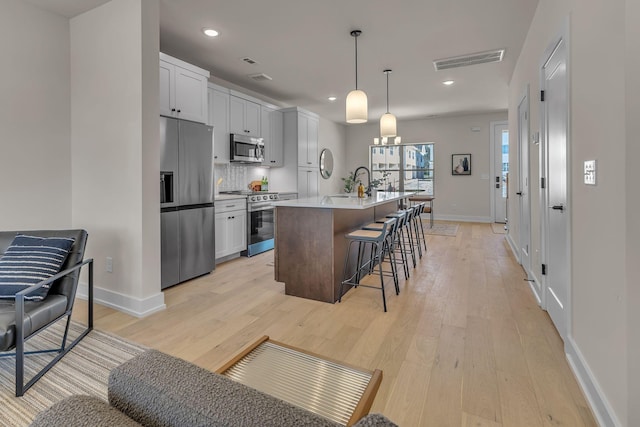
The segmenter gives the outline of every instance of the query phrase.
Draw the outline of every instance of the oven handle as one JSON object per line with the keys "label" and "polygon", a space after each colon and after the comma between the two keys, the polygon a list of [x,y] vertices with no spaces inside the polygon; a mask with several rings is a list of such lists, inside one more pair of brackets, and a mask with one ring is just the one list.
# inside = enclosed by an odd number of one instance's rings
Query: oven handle
{"label": "oven handle", "polygon": [[272,210],[276,208],[272,205],[269,205],[267,206],[253,207],[253,206],[248,209],[248,212],[255,212],[257,211]]}

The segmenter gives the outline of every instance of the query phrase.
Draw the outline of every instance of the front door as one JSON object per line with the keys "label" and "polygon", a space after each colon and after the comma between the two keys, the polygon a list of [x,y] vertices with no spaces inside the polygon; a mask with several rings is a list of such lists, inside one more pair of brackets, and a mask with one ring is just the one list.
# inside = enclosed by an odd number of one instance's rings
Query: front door
{"label": "front door", "polygon": [[570,226],[568,183],[568,109],[567,50],[566,39],[562,38],[557,43],[542,68],[544,78],[543,89],[544,99],[542,103],[547,161],[547,178],[545,235],[547,243],[545,293],[546,308],[560,335],[564,340],[567,335],[570,310]]}
{"label": "front door", "polygon": [[509,135],[507,122],[492,122],[493,130],[493,139],[492,143],[494,146],[494,168],[493,186],[494,196],[494,222],[499,223],[505,223],[507,220],[507,180],[509,161]]}

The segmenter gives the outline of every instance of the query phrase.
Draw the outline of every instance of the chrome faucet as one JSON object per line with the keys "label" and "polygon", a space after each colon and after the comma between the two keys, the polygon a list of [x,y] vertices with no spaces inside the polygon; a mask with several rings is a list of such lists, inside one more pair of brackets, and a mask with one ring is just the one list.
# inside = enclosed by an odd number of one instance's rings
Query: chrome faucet
{"label": "chrome faucet", "polygon": [[365,192],[369,197],[371,194],[371,175],[370,171],[367,167],[363,166],[359,166],[355,171],[354,174],[354,179],[357,179],[359,169],[363,169],[367,172],[368,184]]}

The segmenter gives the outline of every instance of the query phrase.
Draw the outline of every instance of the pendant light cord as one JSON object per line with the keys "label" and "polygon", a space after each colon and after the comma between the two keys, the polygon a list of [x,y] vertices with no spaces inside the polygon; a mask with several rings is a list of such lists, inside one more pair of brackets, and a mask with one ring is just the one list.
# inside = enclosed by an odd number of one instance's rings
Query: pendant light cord
{"label": "pendant light cord", "polygon": [[389,113],[389,73],[390,72],[386,71],[385,72],[387,79],[387,85],[386,90],[387,90],[386,94],[387,102],[387,113]]}
{"label": "pendant light cord", "polygon": [[355,85],[356,91],[358,88],[358,54],[357,41],[358,35],[356,35],[354,36],[355,42]]}

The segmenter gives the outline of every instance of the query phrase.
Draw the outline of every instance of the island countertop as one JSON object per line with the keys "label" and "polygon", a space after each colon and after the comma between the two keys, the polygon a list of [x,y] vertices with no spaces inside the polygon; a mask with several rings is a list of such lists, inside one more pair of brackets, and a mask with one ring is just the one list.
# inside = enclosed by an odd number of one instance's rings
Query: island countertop
{"label": "island countertop", "polygon": [[367,209],[390,202],[407,198],[421,193],[411,192],[385,192],[379,191],[373,196],[361,198],[351,194],[340,194],[325,196],[320,196],[282,201],[274,202],[273,205],[277,207],[319,208],[328,209]]}

